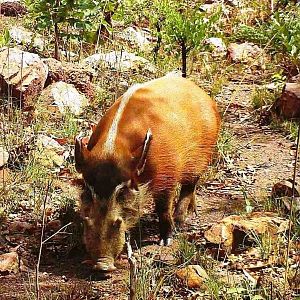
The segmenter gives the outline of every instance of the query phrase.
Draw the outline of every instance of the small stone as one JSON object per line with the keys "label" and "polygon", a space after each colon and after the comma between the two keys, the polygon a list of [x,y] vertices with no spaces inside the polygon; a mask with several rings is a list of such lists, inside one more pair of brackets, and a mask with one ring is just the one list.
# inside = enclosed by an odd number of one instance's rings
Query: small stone
{"label": "small stone", "polygon": [[203,287],[203,283],[208,279],[208,276],[206,272],[201,266],[197,265],[190,265],[188,266],[180,269],[176,271],[176,276],[184,282],[190,288],[199,288]]}
{"label": "small stone", "polygon": [[11,253],[7,253],[0,255],[0,274],[9,274],[13,273],[15,274],[19,272],[20,271],[19,267],[20,263],[19,260],[19,256],[17,252],[9,252]]}

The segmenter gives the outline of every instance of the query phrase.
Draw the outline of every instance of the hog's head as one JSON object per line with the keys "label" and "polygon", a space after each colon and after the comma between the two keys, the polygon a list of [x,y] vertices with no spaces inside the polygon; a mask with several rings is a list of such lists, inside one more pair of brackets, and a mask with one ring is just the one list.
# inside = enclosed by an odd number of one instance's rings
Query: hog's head
{"label": "hog's head", "polygon": [[[142,206],[150,196],[147,185],[137,185],[132,182],[132,174],[119,162],[117,162],[113,159],[100,159],[88,155],[88,150],[82,140],[77,139],[75,147],[75,159],[77,170],[82,173],[85,183],[85,187],[81,196],[81,215],[84,222],[84,234],[83,239],[87,250],[94,264],[94,269],[105,272],[112,271],[116,269],[114,262],[121,252],[125,243],[125,234],[137,221],[142,213]],[[138,165],[143,167],[145,163],[140,161]],[[146,157],[143,150],[141,157]],[[135,171],[140,172],[140,167]]]}

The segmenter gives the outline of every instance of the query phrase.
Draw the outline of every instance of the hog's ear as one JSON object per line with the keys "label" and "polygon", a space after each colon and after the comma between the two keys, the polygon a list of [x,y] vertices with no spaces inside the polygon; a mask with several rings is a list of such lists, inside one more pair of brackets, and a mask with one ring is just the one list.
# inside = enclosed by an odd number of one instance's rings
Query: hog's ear
{"label": "hog's ear", "polygon": [[141,154],[136,168],[136,172],[137,176],[139,176],[143,173],[145,166],[147,158],[147,156],[150,146],[152,138],[152,134],[151,129],[148,129],[145,137],[142,149],[142,153]]}
{"label": "hog's ear", "polygon": [[75,139],[75,167],[77,171],[81,173],[86,159],[88,150],[86,141],[84,139],[77,136]]}

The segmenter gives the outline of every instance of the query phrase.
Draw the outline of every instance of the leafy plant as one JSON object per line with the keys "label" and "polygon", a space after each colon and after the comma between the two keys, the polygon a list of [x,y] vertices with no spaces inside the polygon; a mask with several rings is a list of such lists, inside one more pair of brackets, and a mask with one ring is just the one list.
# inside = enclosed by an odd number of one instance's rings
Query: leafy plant
{"label": "leafy plant", "polygon": [[35,22],[38,29],[48,29],[54,33],[55,51],[55,58],[60,59],[59,47],[62,41],[65,36],[67,40],[71,38],[76,39],[82,39],[84,33],[94,31],[100,30],[102,25],[103,26],[109,27],[110,17],[113,13],[112,11],[117,8],[117,1],[99,0],[98,1],[86,0],[75,1],[69,0],[53,0],[49,1],[41,0],[36,1],[30,0],[25,0],[27,6]]}
{"label": "leafy plant", "polygon": [[1,35],[0,36],[0,47],[6,46],[10,41],[10,37],[9,30],[7,29],[5,29],[3,34]]}
{"label": "leafy plant", "polygon": [[256,109],[260,108],[266,105],[270,105],[273,104],[276,98],[276,92],[268,90],[269,89],[263,88],[255,88],[252,95],[252,106],[255,110]]}
{"label": "leafy plant", "polygon": [[161,25],[161,32],[158,33],[173,47],[175,45],[180,48],[182,61],[182,76],[186,78],[187,66],[187,54],[193,49],[200,47],[213,29],[218,20],[219,20],[221,11],[208,15],[200,11],[198,6],[191,9],[190,5],[181,3],[180,1],[168,1],[164,0],[156,2],[156,8],[160,17],[155,19],[156,23],[159,18]]}
{"label": "leafy plant", "polygon": [[197,253],[196,245],[195,244],[188,241],[185,235],[180,235],[178,239],[178,248],[175,254],[176,259],[179,264],[183,264],[191,262],[195,257]]}
{"label": "leafy plant", "polygon": [[219,157],[217,161],[221,161],[229,162],[230,160],[230,156],[233,152],[234,148],[234,137],[232,133],[226,128],[222,127],[220,132],[217,144],[217,148]]}
{"label": "leafy plant", "polygon": [[290,7],[290,9],[278,10],[270,17],[268,21],[260,22],[253,26],[243,24],[239,24],[235,30],[234,38],[238,40],[244,40],[256,43],[267,48],[272,54],[277,53],[286,54],[292,65],[297,66],[300,60],[300,50],[299,46],[300,42],[300,7],[296,5]]}

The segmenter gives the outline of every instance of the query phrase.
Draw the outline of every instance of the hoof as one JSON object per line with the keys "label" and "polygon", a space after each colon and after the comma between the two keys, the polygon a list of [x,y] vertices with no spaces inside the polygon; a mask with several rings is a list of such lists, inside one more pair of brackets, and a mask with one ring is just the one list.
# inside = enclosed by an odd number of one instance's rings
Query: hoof
{"label": "hoof", "polygon": [[170,246],[172,243],[172,238],[167,238],[165,239],[161,239],[159,243],[160,246]]}

